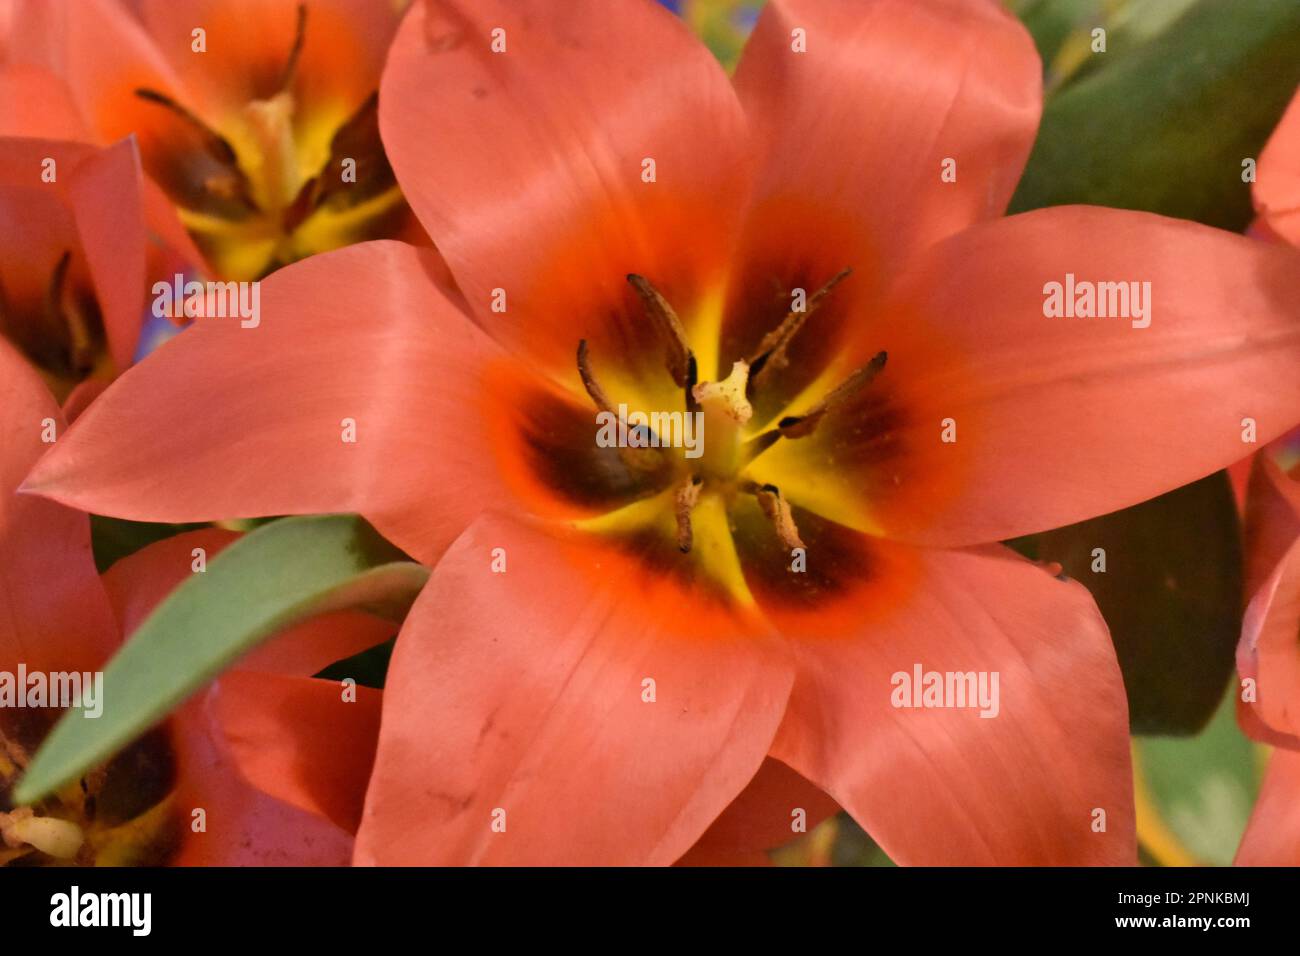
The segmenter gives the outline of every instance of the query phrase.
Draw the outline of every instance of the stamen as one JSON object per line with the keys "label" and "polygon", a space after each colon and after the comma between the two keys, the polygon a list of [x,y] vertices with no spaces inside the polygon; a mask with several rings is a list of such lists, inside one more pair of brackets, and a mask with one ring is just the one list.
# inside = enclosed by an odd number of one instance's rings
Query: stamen
{"label": "stamen", "polygon": [[4,733],[3,728],[0,728],[0,778],[8,779],[27,767],[29,758],[25,748],[17,741],[12,739]]}
{"label": "stamen", "polygon": [[83,375],[94,367],[96,347],[89,320],[80,304],[67,292],[67,278],[72,256],[71,251],[64,251],[51,276],[46,295],[46,317],[51,327],[66,330],[68,339],[68,357],[72,372]]}
{"label": "stamen", "polygon": [[238,158],[233,148],[227,140],[208,126],[204,121],[168,95],[153,89],[144,87],[133,90],[137,97],[163,107],[190,126],[199,136],[205,151],[226,169],[221,175],[207,177],[204,181],[204,189],[214,196],[241,203],[253,212],[260,211],[251,196],[247,179],[238,165]]}
{"label": "stamen", "polygon": [[587,393],[599,410],[612,413],[613,409],[612,404],[591,370],[588,343],[584,338],[579,342],[577,352],[577,364],[580,377]]}
{"label": "stamen", "polygon": [[864,387],[871,382],[884,367],[887,361],[887,353],[881,350],[865,365],[856,370],[844,381],[829,393],[810,410],[802,415],[783,417],[777,425],[781,436],[794,439],[807,436],[812,433],[825,415],[851,398]]}
{"label": "stamen", "polygon": [[[577,367],[585,390],[599,411],[615,415],[612,403],[592,371],[587,340],[579,340],[577,352]],[[624,464],[630,468],[644,472],[655,472],[664,465],[664,459],[660,452],[661,446],[656,436],[651,433],[646,447],[627,447],[619,444],[617,451]]]}
{"label": "stamen", "polygon": [[782,438],[796,439],[811,435],[825,415],[848,400],[875,377],[885,366],[888,354],[882,350],[866,365],[858,369],[807,412],[802,415],[785,417],[780,420],[776,428],[766,431],[751,439],[742,447],[739,459],[742,466],[751,462]]}
{"label": "stamen", "polygon": [[664,297],[643,277],[637,274],[628,274],[627,280],[637,292],[667,347],[667,367],[675,383],[680,387],[686,388],[688,396],[696,381],[696,366],[693,354],[687,343],[684,328],[674,310]]}
{"label": "stamen", "polygon": [[676,491],[674,497],[678,549],[683,553],[689,553],[693,545],[693,532],[690,515],[698,502],[703,484],[702,478],[698,476],[690,476]]}
{"label": "stamen", "polygon": [[153,89],[144,87],[134,89],[134,95],[146,101],[162,106],[194,128],[203,137],[205,146],[213,157],[224,164],[233,165],[237,160],[236,154],[228,142],[197,116],[168,95]]}
{"label": "stamen", "polygon": [[852,269],[847,267],[823,285],[807,302],[805,310],[799,312],[793,311],[789,312],[778,327],[763,338],[748,361],[753,370],[754,383],[768,369],[779,370],[788,364],[787,348],[794,336],[835,287],[852,273]]}
{"label": "stamen", "polygon": [[297,7],[295,34],[289,57],[276,89],[282,91],[288,89],[293,81],[304,44],[307,13],[306,4],[299,3]]}
{"label": "stamen", "polygon": [[755,488],[754,493],[765,516],[772,521],[779,538],[786,549],[805,548],[793,517],[791,508],[776,486],[768,484]]}

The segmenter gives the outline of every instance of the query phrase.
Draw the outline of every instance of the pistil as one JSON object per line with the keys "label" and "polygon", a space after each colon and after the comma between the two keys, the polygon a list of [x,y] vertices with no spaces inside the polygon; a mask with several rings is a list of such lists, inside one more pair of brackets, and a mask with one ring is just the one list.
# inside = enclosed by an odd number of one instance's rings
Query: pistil
{"label": "pistil", "polygon": [[704,382],[693,386],[692,395],[703,415],[704,448],[700,461],[701,469],[707,474],[722,477],[731,477],[738,470],[741,428],[752,418],[753,409],[746,395],[749,371],[748,363],[739,361],[734,363],[730,374],[724,379],[714,382]]}
{"label": "pistil", "polygon": [[0,812],[0,837],[8,848],[15,849],[30,846],[56,859],[65,860],[75,858],[85,839],[82,829],[76,823],[49,816],[35,816],[30,808],[22,807],[8,813]]}

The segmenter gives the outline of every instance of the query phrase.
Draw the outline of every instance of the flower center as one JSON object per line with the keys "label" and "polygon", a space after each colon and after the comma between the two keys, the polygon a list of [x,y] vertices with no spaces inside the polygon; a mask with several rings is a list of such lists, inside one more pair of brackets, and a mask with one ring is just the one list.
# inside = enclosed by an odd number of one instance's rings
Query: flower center
{"label": "flower center", "polygon": [[299,61],[307,30],[307,9],[299,4],[295,38],[274,92],[248,103],[217,130],[169,95],[149,88],[135,89],[137,97],[160,108],[159,120],[170,125],[146,141],[145,163],[176,205],[181,219],[222,278],[252,280],[301,258],[383,233],[406,208],[379,139],[376,91],[354,113],[322,136],[319,117],[304,115],[296,90]]}
{"label": "flower center", "polygon": [[0,283],[0,332],[12,341],[35,365],[58,400],[62,402],[74,387],[109,361],[102,318],[97,301],[83,283],[73,280],[73,258],[71,250],[64,252],[52,270],[43,294],[34,294],[23,301],[10,301]]}
{"label": "flower center", "polygon": [[[716,381],[697,381],[697,364],[682,324],[672,306],[643,276],[628,275],[665,347],[665,364],[676,385],[682,388],[684,413],[697,421],[698,451],[677,456],[665,450],[670,444],[644,424],[639,440],[618,448],[625,465],[635,473],[667,474],[678,549],[688,554],[696,544],[692,516],[705,498],[716,497],[726,506],[738,495],[752,496],[786,550],[804,547],[790,504],[775,485],[759,482],[748,475],[749,465],[780,439],[795,440],[812,435],[822,421],[869,384],[883,370],[888,356],[882,350],[803,414],[779,418],[774,426],[762,431],[753,431],[754,396],[773,372],[789,364],[788,346],[815,310],[851,272],[845,268],[808,299],[804,309],[791,311],[778,327],[764,337],[752,354],[733,362],[729,375]],[[578,346],[578,370],[585,389],[599,411],[613,415],[614,404],[593,370],[586,340]],[[660,421],[674,422],[670,412]]]}
{"label": "flower center", "polygon": [[157,865],[166,861],[178,845],[181,827],[173,805],[174,761],[165,731],[154,731],[122,751],[113,760],[32,806],[13,806],[8,798],[14,782],[28,764],[28,750],[21,738],[40,737],[40,724],[46,716],[37,712],[22,726],[0,726],[0,866],[84,866]]}

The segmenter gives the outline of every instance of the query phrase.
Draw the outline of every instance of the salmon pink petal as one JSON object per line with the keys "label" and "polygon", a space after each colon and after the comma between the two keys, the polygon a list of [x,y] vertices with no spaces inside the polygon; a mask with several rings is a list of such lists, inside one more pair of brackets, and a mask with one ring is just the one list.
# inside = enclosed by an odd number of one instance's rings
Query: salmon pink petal
{"label": "salmon pink petal", "polygon": [[1300,753],[1277,749],[1270,759],[1263,785],[1234,862],[1237,866],[1300,866]]}
{"label": "salmon pink petal", "polygon": [[1247,686],[1242,687],[1243,700],[1269,729],[1277,733],[1293,737],[1300,736],[1300,642],[1296,639],[1300,630],[1300,539],[1296,539],[1288,550],[1279,560],[1272,573],[1254,594],[1246,610],[1237,655],[1238,671],[1243,680],[1253,680],[1254,700],[1246,699]]}
{"label": "salmon pink petal", "polygon": [[1253,457],[1246,490],[1244,517],[1245,551],[1245,591],[1248,597],[1259,590],[1300,535],[1300,482],[1286,474],[1267,451]]}
{"label": "salmon pink petal", "polygon": [[331,665],[344,660],[391,639],[398,629],[394,623],[359,611],[339,611],[317,616],[284,631],[247,654],[238,664],[239,669],[306,678],[319,673]]}
{"label": "salmon pink petal", "polygon": [[209,707],[220,727],[226,747],[244,778],[259,790],[287,804],[326,818],[352,834],[359,825],[379,729],[381,692],[368,687],[352,687],[346,692],[338,682],[234,670],[219,680],[210,696]]}
{"label": "salmon pink petal", "polygon": [[71,170],[66,187],[76,220],[79,237],[94,282],[110,353],[118,370],[130,366],[139,340],[145,306],[146,226],[143,199],[143,173],[135,141],[127,139],[90,155]]}
{"label": "salmon pink petal", "polygon": [[[236,533],[214,528],[206,528],[176,535],[152,544],[114,563],[102,577],[123,634],[131,634],[162,599],[192,574],[199,548],[205,561],[210,561],[241,536]],[[317,616],[287,629],[241,658],[238,668],[306,677],[389,639],[395,631],[394,624],[358,611],[339,611]]]}
{"label": "salmon pink petal", "polygon": [[[830,208],[850,212],[863,232],[858,247],[876,256],[861,262],[878,281],[919,249],[975,223],[1000,216],[1010,199],[1035,138],[1041,109],[1041,64],[1030,35],[1015,17],[994,0],[770,0],[761,15],[737,71],[735,84],[764,160],[755,204],[805,202],[815,209]],[[955,175],[943,176],[949,158]],[[815,243],[816,232],[799,237]]]}
{"label": "salmon pink petal", "polygon": [[686,852],[757,773],[783,713],[792,677],[786,649],[755,621],[678,587],[654,586],[641,563],[580,535],[487,514],[470,527],[440,561],[399,636],[385,692],[379,749],[355,858],[364,864],[671,864]]}
{"label": "salmon pink petal", "polygon": [[1294,97],[1260,157],[1253,194],[1255,208],[1275,235],[1292,244],[1300,246],[1300,92]]}
{"label": "salmon pink petal", "polygon": [[347,864],[354,844],[350,833],[316,814],[290,805],[260,791],[243,780],[232,758],[223,746],[221,733],[208,709],[204,695],[190,701],[173,716],[171,724],[179,784],[172,798],[182,835],[179,851],[171,863],[181,866],[342,866]]}
{"label": "salmon pink petal", "polygon": [[113,0],[24,0],[18,9],[20,47],[16,44],[15,60],[51,69],[63,79],[80,114],[98,141],[107,142],[118,140],[146,124],[159,108],[138,98],[135,91],[141,87],[163,92],[183,103],[188,99],[176,75],[140,22]]}
{"label": "salmon pink petal", "polygon": [[772,0],[763,10],[737,71],[736,87],[754,131],[762,169],[746,223],[726,309],[720,358],[725,369],[736,358],[749,354],[791,307],[790,290],[802,288],[810,295],[847,266],[853,277],[816,312],[816,331],[794,340],[790,364],[763,387],[768,396],[791,398],[828,362],[843,337],[879,299],[896,271],[917,251],[974,223],[1002,215],[1034,141],[1041,107],[1041,66],[1031,38],[1018,20],[992,0]]}
{"label": "salmon pink petal", "polygon": [[42,437],[62,438],[63,421],[57,405],[41,379],[6,341],[0,339],[0,644],[0,669],[12,671],[20,661],[33,670],[86,670],[101,665],[116,642],[117,634],[110,607],[93,561],[88,518],[83,514],[49,501],[15,493],[16,488],[37,458],[50,447]]}
{"label": "salmon pink petal", "polygon": [[880,562],[913,567],[918,585],[905,600],[885,600],[879,587],[861,589],[857,622],[851,615],[783,623],[782,630],[795,641],[801,667],[772,754],[823,788],[865,828],[890,858],[902,865],[1047,865],[1134,864],[1136,852],[1126,695],[1108,631],[1088,592],[1079,584],[1063,582],[998,546],[966,551],[919,551],[881,544]]}
{"label": "salmon pink petal", "polygon": [[12,64],[0,71],[0,136],[18,136],[49,139],[82,140],[89,138],[89,132],[65,84],[53,71],[34,65]]}
{"label": "salmon pink petal", "polygon": [[689,324],[717,289],[748,181],[745,125],[738,101],[721,67],[679,20],[655,3],[634,0],[424,0],[413,5],[394,42],[381,86],[380,117],[383,139],[404,194],[449,265],[477,317],[500,339],[518,345],[545,366],[573,375],[576,342],[587,337],[597,362],[626,357],[639,371],[663,373],[662,348],[625,276],[635,272],[648,278]]}
{"label": "salmon pink petal", "polygon": [[[342,121],[376,90],[384,54],[398,23],[399,4],[381,0],[170,0],[144,0],[141,13],[147,33],[195,101],[189,106],[217,120],[228,116],[254,100],[267,99],[284,87],[289,62],[298,41],[298,7],[306,9],[293,77],[287,85],[307,111],[327,109]],[[194,28],[203,27],[206,52],[197,57],[192,50]]]}
{"label": "salmon pink petal", "polygon": [[[1055,207],[976,226],[926,252],[899,280],[875,320],[861,324],[840,376],[883,349],[889,357],[885,369],[809,438],[776,444],[760,461],[783,492],[800,504],[841,510],[836,519],[866,530],[922,544],[959,545],[1001,540],[1082,520],[1140,502],[1231,464],[1300,421],[1300,297],[1300,254],[1201,226],[1142,213],[1085,207]],[[1103,304],[1109,317],[1080,317],[1091,301],[1094,316]]]}
{"label": "salmon pink petal", "polygon": [[81,416],[64,440],[30,476],[27,488],[96,513],[142,520],[179,522],[304,513],[361,512],[393,541],[417,558],[430,562],[499,491],[487,429],[480,419],[487,363],[501,357],[484,335],[449,303],[430,278],[438,270],[437,256],[393,241],[357,245],[296,263],[261,282],[259,316],[203,318],[124,375]]}
{"label": "salmon pink petal", "polygon": [[779,760],[768,758],[743,791],[713,823],[687,854],[677,862],[681,865],[750,865],[759,857],[766,863],[765,850],[777,848],[801,836],[838,811],[839,807],[829,796]]}

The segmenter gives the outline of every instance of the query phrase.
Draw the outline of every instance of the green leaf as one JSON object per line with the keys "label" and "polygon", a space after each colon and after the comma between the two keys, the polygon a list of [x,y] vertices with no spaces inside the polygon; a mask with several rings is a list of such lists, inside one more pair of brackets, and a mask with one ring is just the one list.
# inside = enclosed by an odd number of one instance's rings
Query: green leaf
{"label": "green leaf", "polygon": [[1230,866],[1259,791],[1259,763],[1257,749],[1238,729],[1235,716],[1235,695],[1230,689],[1207,729],[1194,738],[1143,738],[1135,742],[1135,759],[1148,795],[1163,824],[1189,854],[1204,864]]}
{"label": "green leaf", "polygon": [[1100,23],[1103,11],[1103,0],[1018,0],[1010,6],[1027,28],[1034,40],[1040,56],[1045,65],[1050,64],[1070,36]]}
{"label": "green leaf", "polygon": [[329,611],[355,607],[399,619],[429,577],[428,569],[411,562],[356,515],[284,518],[254,530],[212,559],[203,573],[195,573],[167,597],[140,626],[104,670],[102,713],[98,719],[87,719],[78,707],[67,711],[37,753],[14,793],[17,804],[31,803],[101,763],[163,718],[167,713],[261,641],[302,620]]}
{"label": "green leaf", "polygon": [[[1234,665],[1234,653],[1241,625],[1241,547],[1237,509],[1226,475],[1221,472],[1142,504],[1080,523],[1009,543],[1031,559],[1059,562],[1067,574],[1090,589],[1109,626],[1128,694],[1131,730],[1135,733],[1191,734],[1212,717]],[[1094,571],[1094,549],[1104,549],[1105,571]]]}
{"label": "green leaf", "polygon": [[1184,14],[1132,49],[1123,43],[1095,56],[1099,64],[1058,92],[1047,103],[1036,144],[1010,209],[1014,212],[1067,203],[1085,203],[1151,211],[1240,231],[1251,219],[1250,185],[1242,181],[1242,160],[1257,157],[1300,80],[1300,4],[1290,0],[1198,0]]}

